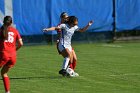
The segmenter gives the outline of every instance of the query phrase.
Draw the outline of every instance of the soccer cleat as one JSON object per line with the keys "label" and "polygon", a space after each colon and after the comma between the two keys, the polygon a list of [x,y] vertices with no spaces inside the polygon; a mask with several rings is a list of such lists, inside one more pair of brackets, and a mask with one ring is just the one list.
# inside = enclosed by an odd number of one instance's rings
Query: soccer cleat
{"label": "soccer cleat", "polygon": [[59,71],[59,75],[60,74],[63,76],[68,76],[69,74],[65,71],[67,70],[63,69]]}
{"label": "soccer cleat", "polygon": [[70,74],[70,77],[78,77],[80,75],[78,73],[74,72]]}
{"label": "soccer cleat", "polygon": [[79,76],[79,74],[75,72],[74,71],[74,76],[77,77]]}

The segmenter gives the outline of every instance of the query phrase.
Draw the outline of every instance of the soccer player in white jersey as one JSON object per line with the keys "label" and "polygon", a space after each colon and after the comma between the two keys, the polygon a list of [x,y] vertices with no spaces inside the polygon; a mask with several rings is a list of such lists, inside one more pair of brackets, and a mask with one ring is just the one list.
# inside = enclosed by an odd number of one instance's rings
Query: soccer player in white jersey
{"label": "soccer player in white jersey", "polygon": [[[74,16],[70,16],[68,22],[64,24],[62,24],[58,27],[53,27],[45,29],[43,30],[48,31],[57,30],[61,29],[61,36],[58,47],[61,52],[62,55],[65,55],[65,58],[64,59],[62,68],[59,72],[59,74],[63,74],[61,75],[66,76],[68,74],[67,71],[68,65],[70,60],[73,56],[72,51],[71,41],[72,35],[73,35],[75,31],[83,32],[87,30],[92,24],[94,22],[90,21],[85,27],[81,28],[78,28],[78,18]],[[71,75],[69,76],[73,76],[75,75]]]}
{"label": "soccer player in white jersey", "polygon": [[[71,58],[71,62],[69,62],[69,67],[73,70],[75,70],[77,62],[77,58],[76,54],[74,50],[74,48],[72,48],[72,52],[73,58]],[[68,20],[68,14],[66,12],[62,12],[60,16],[60,20],[61,20],[60,24],[57,25],[60,26],[62,24],[66,23]],[[61,38],[61,30],[57,30],[58,37],[57,40],[57,50],[60,55],[61,53],[58,48],[59,42],[59,41]],[[64,57],[65,59],[65,55],[61,55]]]}
{"label": "soccer player in white jersey", "polygon": [[[77,63],[77,57],[74,49],[72,46],[72,53],[73,57],[69,60],[71,60],[69,63],[69,70],[68,71],[74,70],[72,71],[74,71],[76,67]],[[66,23],[68,20],[68,14],[66,12],[62,12],[60,16],[60,23],[56,26],[60,26],[62,24]],[[59,42],[59,41],[61,38],[61,29],[57,30],[57,36],[58,34],[57,40],[57,44],[56,42],[57,48],[58,53],[64,57],[64,59],[66,55],[61,54],[61,53],[58,48]]]}

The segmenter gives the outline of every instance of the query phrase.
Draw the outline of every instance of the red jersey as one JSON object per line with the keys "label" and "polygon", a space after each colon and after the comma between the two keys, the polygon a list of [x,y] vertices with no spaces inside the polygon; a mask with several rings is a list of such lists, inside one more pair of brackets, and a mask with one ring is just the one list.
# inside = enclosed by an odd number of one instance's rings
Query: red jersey
{"label": "red jersey", "polygon": [[10,26],[9,28],[8,26],[8,40],[5,40],[1,37],[3,37],[3,34],[1,30],[0,33],[0,51],[5,51],[12,52],[16,52],[16,41],[20,39],[21,39],[21,37],[18,31],[14,28]]}

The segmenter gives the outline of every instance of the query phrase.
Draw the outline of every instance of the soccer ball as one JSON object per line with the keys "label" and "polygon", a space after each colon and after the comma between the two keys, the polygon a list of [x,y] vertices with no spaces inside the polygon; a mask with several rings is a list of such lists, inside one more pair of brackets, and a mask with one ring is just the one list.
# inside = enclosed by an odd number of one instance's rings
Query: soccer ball
{"label": "soccer ball", "polygon": [[67,68],[66,72],[71,76],[74,72],[74,70],[70,68]]}
{"label": "soccer ball", "polygon": [[71,77],[78,77],[80,75],[78,73],[74,72],[74,70],[70,68],[69,67],[66,71],[69,75]]}

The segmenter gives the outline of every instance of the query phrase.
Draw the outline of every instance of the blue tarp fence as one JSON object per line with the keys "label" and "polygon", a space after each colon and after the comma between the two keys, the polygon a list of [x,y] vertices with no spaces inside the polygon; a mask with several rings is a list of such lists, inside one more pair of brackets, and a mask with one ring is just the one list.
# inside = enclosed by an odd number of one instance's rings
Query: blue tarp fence
{"label": "blue tarp fence", "polygon": [[[0,0],[0,25],[2,25],[3,17],[6,15],[11,15],[13,18],[13,22],[16,27],[19,31],[21,35],[41,35],[43,34],[42,29],[46,27],[56,26],[60,22],[60,18],[59,17],[61,13],[65,11],[66,12],[70,15],[74,15],[78,17],[79,23],[79,27],[82,27],[86,25],[90,20],[94,20],[94,24],[90,27],[88,31],[92,32],[92,31],[96,32],[105,31],[113,31],[114,28],[113,23],[115,20],[116,24],[116,29],[117,31],[130,30],[140,30],[140,0]],[[56,34],[56,32],[54,31],[46,34]],[[115,13],[115,17],[114,18],[113,13]],[[115,2],[115,5],[112,3]]]}

